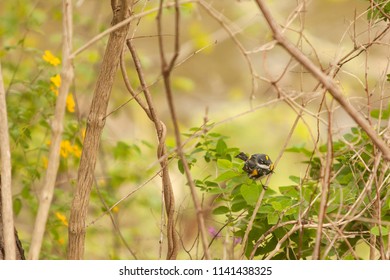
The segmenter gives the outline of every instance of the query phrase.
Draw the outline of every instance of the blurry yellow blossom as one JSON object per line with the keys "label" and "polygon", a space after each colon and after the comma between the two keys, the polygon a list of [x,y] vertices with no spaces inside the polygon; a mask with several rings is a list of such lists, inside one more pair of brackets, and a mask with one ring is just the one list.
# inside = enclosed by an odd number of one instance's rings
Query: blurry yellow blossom
{"label": "blurry yellow blossom", "polygon": [[74,112],[75,107],[75,103],[73,97],[73,96],[70,92],[68,96],[67,95],[66,104],[67,110],[70,112]]}
{"label": "blurry yellow blossom", "polygon": [[73,154],[75,157],[80,158],[81,156],[82,151],[80,147],[77,145],[73,145]]}
{"label": "blurry yellow blossom", "polygon": [[112,208],[112,212],[114,213],[118,213],[119,212],[119,208],[120,207],[116,206]]}
{"label": "blurry yellow blossom", "polygon": [[73,148],[69,140],[63,140],[60,145],[60,153],[61,157],[66,158],[70,155],[69,154],[73,152]]}
{"label": "blurry yellow blossom", "polygon": [[68,140],[63,140],[60,145],[60,153],[61,157],[66,158],[68,158],[69,155],[73,155],[78,158],[80,158],[82,150],[81,149],[78,145],[72,145],[70,141]]}
{"label": "blurry yellow blossom", "polygon": [[86,133],[86,128],[83,128],[81,132],[82,136],[82,143],[84,141]]}
{"label": "blurry yellow blossom", "polygon": [[66,216],[59,212],[56,212],[55,214],[58,220],[59,220],[66,226],[68,226],[68,222]]}
{"label": "blurry yellow blossom", "polygon": [[55,86],[51,85],[50,88],[51,92],[52,91],[57,97],[59,93],[59,91]]}
{"label": "blurry yellow blossom", "polygon": [[44,168],[47,169],[48,165],[48,158],[44,156],[43,158],[42,156],[42,163]]}
{"label": "blurry yellow blossom", "polygon": [[45,50],[43,56],[42,55],[43,60],[54,66],[56,66],[60,64],[61,63],[60,59],[53,55],[49,50]]}
{"label": "blurry yellow blossom", "polygon": [[59,88],[61,84],[61,76],[58,74],[50,78],[50,81],[54,84],[56,88]]}
{"label": "blurry yellow blossom", "polygon": [[63,245],[65,242],[64,238],[60,237],[57,239],[57,242],[61,245]]}

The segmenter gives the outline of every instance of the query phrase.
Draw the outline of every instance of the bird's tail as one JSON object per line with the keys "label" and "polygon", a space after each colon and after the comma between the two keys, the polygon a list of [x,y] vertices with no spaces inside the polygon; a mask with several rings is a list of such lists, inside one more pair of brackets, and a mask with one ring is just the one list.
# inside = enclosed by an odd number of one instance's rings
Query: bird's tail
{"label": "bird's tail", "polygon": [[245,161],[249,160],[248,159],[248,155],[242,152],[241,152],[235,157],[240,159],[242,160]]}

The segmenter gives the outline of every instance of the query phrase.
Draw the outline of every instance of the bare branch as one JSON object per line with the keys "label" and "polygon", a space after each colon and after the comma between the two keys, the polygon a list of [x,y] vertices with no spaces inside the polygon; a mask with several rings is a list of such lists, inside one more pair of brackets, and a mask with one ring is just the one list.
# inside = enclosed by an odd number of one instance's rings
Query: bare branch
{"label": "bare branch", "polygon": [[175,228],[175,211],[174,194],[169,174],[167,151],[165,142],[166,140],[166,126],[159,118],[156,111],[156,107],[152,99],[152,96],[146,83],[140,60],[131,39],[130,38],[127,42],[128,49],[130,50],[144,95],[147,103],[147,106],[143,103],[141,99],[135,97],[138,96],[133,92],[132,94],[139,104],[144,110],[150,120],[154,123],[159,144],[157,150],[157,156],[159,160],[162,171],[162,183],[163,187],[162,189],[167,217],[167,231],[168,249],[166,258],[171,260],[176,259],[178,251],[178,240]]}
{"label": "bare branch", "polygon": [[[313,259],[318,260],[320,259],[320,254],[322,231],[325,216],[327,207],[329,188],[330,190],[330,180],[332,168],[333,154],[333,145],[332,122],[332,118],[333,118],[331,109],[328,109],[328,126],[327,145],[327,149],[326,160],[322,178],[322,186],[321,195],[320,208],[318,216],[318,226],[316,234],[315,243],[313,253]],[[331,104],[333,103],[331,100]]]}
{"label": "bare branch", "polygon": [[344,97],[340,89],[333,79],[323,72],[305,55],[294,45],[284,37],[279,26],[274,19],[269,9],[265,4],[263,0],[256,0],[257,3],[272,31],[275,39],[278,43],[309,71],[311,72],[313,76],[319,80],[322,84],[356,123],[364,130],[374,143],[382,152],[385,159],[390,161],[390,149],[387,145],[378,135],[375,131],[369,124],[349,102]]}
{"label": "bare branch", "polygon": [[174,132],[175,136],[177,153],[182,162],[188,185],[189,185],[193,202],[196,210],[197,220],[200,233],[200,237],[204,252],[205,259],[210,259],[209,251],[208,248],[207,233],[205,225],[202,207],[197,196],[196,189],[187,160],[183,152],[182,147],[180,131],[172,94],[170,76],[176,60],[179,54],[179,26],[180,14],[178,0],[175,0],[175,32],[174,53],[169,63],[167,61],[164,49],[164,44],[162,34],[162,16],[163,0],[160,1],[159,11],[157,17],[157,22],[159,49],[160,53],[161,67],[166,95],[167,97],[169,109],[174,128]]}

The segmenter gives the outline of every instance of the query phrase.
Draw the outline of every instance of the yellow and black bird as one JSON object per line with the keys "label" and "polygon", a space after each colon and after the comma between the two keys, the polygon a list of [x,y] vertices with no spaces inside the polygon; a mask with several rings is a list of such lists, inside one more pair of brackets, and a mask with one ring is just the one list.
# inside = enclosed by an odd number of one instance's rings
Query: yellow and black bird
{"label": "yellow and black bird", "polygon": [[[274,172],[274,167],[273,163],[268,155],[264,154],[254,154],[249,157],[248,155],[242,152],[235,157],[245,161],[244,165],[242,169],[248,174],[249,178],[254,180],[261,179],[261,178]],[[263,187],[265,188],[267,187],[263,185],[261,181],[260,181]]]}

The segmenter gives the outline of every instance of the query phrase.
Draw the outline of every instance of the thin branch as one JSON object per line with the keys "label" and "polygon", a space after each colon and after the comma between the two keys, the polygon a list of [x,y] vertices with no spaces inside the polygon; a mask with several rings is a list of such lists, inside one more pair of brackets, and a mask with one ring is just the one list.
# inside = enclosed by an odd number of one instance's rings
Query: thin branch
{"label": "thin branch", "polygon": [[179,53],[179,27],[180,13],[178,0],[175,0],[175,32],[174,53],[169,63],[168,63],[165,55],[163,38],[162,36],[162,16],[163,0],[160,0],[159,10],[157,17],[157,27],[159,36],[158,39],[161,64],[161,69],[163,77],[165,92],[167,97],[169,109],[174,128],[177,154],[182,162],[193,201],[196,211],[198,225],[200,233],[200,237],[206,259],[210,259],[210,256],[208,248],[207,233],[204,220],[203,210],[196,192],[196,187],[193,181],[187,160],[183,152],[182,147],[180,131],[172,94],[171,83],[170,79],[171,73]]}
{"label": "thin branch", "polygon": [[328,122],[327,145],[327,149],[325,166],[324,170],[324,174],[322,177],[322,188],[321,195],[320,208],[318,216],[318,226],[316,234],[315,243],[313,253],[313,260],[319,260],[320,258],[321,239],[322,235],[322,229],[326,212],[328,199],[328,195],[330,187],[330,180],[332,168],[333,154],[333,147],[332,124],[332,113],[331,109],[328,109]]}
{"label": "thin branch", "polygon": [[[79,54],[87,49],[92,45],[106,36],[119,29],[123,27],[124,26],[126,26],[134,20],[139,19],[146,16],[154,13],[158,11],[160,9],[158,8],[154,8],[141,13],[136,14],[129,17],[115,24],[106,30],[92,38],[86,43],[71,54],[70,57],[72,59]],[[180,2],[181,4],[197,2],[197,0],[184,0]],[[168,3],[162,7],[167,8],[174,6],[172,5],[176,5],[173,3]]]}
{"label": "thin branch", "polygon": [[162,171],[162,183],[163,187],[162,189],[164,200],[167,217],[167,231],[168,249],[166,258],[171,260],[176,259],[178,251],[178,240],[175,228],[175,205],[174,194],[169,173],[168,164],[169,164],[167,155],[166,140],[166,126],[159,118],[156,111],[156,107],[152,99],[152,96],[146,83],[146,81],[140,60],[131,39],[127,40],[127,46],[132,56],[141,86],[147,105],[145,105],[141,99],[137,98],[134,92],[130,92],[136,99],[138,103],[144,110],[150,120],[154,123],[158,140],[157,156],[159,160]]}
{"label": "thin branch", "polygon": [[31,259],[38,259],[41,248],[47,220],[53,196],[60,159],[60,145],[62,138],[64,115],[65,117],[65,111],[66,101],[74,74],[72,59],[69,57],[71,52],[72,46],[72,4],[71,0],[63,0],[63,46],[62,51],[63,63],[61,73],[61,85],[59,89],[59,93],[57,98],[54,118],[52,122],[52,128],[51,143],[49,153],[48,165],[44,182],[41,194],[39,198],[39,206],[37,215],[32,236],[31,245],[28,258]]}
{"label": "thin branch", "polygon": [[308,70],[312,73],[313,76],[321,82],[321,83],[348,114],[367,134],[378,148],[383,153],[383,157],[387,160],[390,160],[390,149],[384,141],[379,137],[375,131],[369,124],[349,102],[344,97],[340,89],[333,79],[323,72],[305,55],[294,45],[284,37],[279,26],[274,19],[269,9],[266,5],[263,0],[255,0],[259,8],[263,14],[273,33],[274,37],[280,45]]}
{"label": "thin branch", "polygon": [[100,191],[96,178],[94,178],[95,187],[100,200],[103,205],[104,208],[109,215],[111,221],[114,227],[114,229],[118,235],[120,239],[126,248],[130,253],[135,260],[137,260],[137,256],[136,255],[131,248],[127,242],[121,231],[116,218],[114,216],[111,210],[107,204],[103,196]]}
{"label": "thin branch", "polygon": [[[257,214],[262,202],[263,198],[265,194],[265,189],[263,188],[261,193],[257,201],[252,215],[245,231],[245,233],[242,241],[243,247],[241,253],[241,257],[243,257],[245,253],[247,245],[247,243],[250,231],[252,230],[253,224]],[[301,116],[302,111],[301,111],[296,118],[291,128],[283,146],[279,154],[274,163],[275,168],[276,167],[284,152],[291,138]],[[270,180],[270,176],[269,175],[266,182],[266,186]],[[256,249],[253,250],[256,251]]]}

